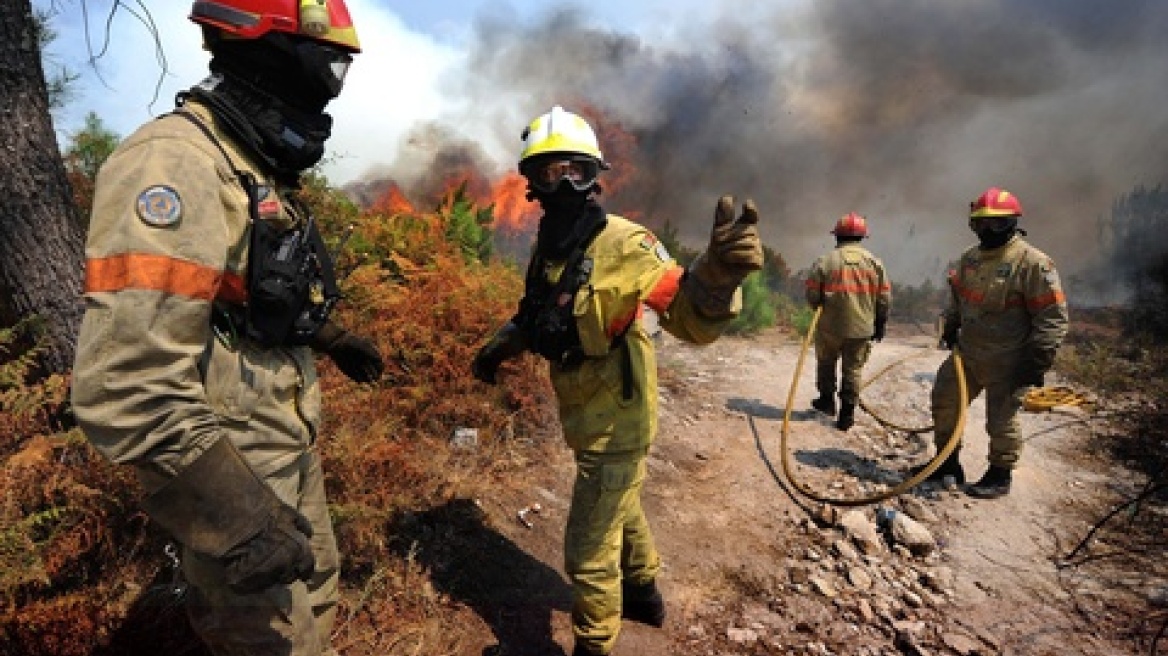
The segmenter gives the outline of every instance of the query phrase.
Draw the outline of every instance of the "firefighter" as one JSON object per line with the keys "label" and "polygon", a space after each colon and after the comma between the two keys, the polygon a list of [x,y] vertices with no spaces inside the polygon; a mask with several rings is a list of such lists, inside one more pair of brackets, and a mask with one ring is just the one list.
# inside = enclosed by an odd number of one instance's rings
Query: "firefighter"
{"label": "firefighter", "polygon": [[[970,402],[984,391],[986,396],[986,430],[989,436],[989,466],[980,480],[966,488],[967,494],[980,498],[996,498],[1008,494],[1023,445],[1016,416],[1029,387],[1041,387],[1068,328],[1068,309],[1054,261],[1022,238],[1026,233],[1018,224],[1024,212],[1016,195],[993,186],[970,203],[969,228],[977,235],[978,244],[964,252],[949,273],[950,302],[943,315],[942,347],[959,350],[962,357]],[[958,386],[953,356],[948,357],[939,368],[931,395],[936,447],[941,450],[955,430],[959,412]],[[966,480],[957,449],[928,479],[937,481],[951,475],[960,484]]]}
{"label": "firefighter", "polygon": [[818,396],[811,404],[816,410],[832,416],[836,414],[835,391],[837,362],[843,372],[839,392],[840,405],[836,428],[847,431],[853,424],[855,409],[860,391],[862,370],[869,357],[872,343],[883,339],[891,302],[891,288],[882,261],[859,244],[868,234],[867,219],[858,213],[850,212],[839,219],[831,233],[836,237],[836,247],[814,263],[806,281],[806,299],[812,308],[822,308],[815,335],[816,373]]}
{"label": "firefighter", "polygon": [[761,268],[763,255],[757,229],[758,213],[752,201],[745,201],[736,219],[733,197],[718,199],[709,246],[687,269],[678,265],[652,233],[640,225],[605,212],[597,200],[600,170],[608,169],[591,126],[582,118],[557,106],[532,121],[522,135],[524,146],[518,166],[528,183],[529,194],[543,209],[518,311],[482,348],[471,365],[475,378],[494,384],[500,363],[529,350],[548,360],[564,436],[575,457],[577,469],[565,537],[565,569],[573,588],[572,621],[575,638],[574,656],[610,654],[624,618],[658,627],[664,624],[665,606],[657,584],[660,561],[640,499],[646,472],[646,458],[657,429],[657,379],[654,347],[641,322],[645,312],[657,313],[663,328],[683,340],[704,345],[716,339],[741,309],[740,283],[746,275]]}
{"label": "firefighter", "polygon": [[317,441],[322,408],[313,351],[328,354],[344,374],[361,383],[379,378],[383,360],[372,342],[346,331],[327,317],[338,296],[332,263],[309,211],[295,196],[301,172],[319,161],[332,124],[325,105],[340,93],[346,69],[360,46],[344,0],[216,0],[193,2],[190,18],[203,30],[212,75],[180,96],[176,110],[137,129],[110,157],[98,175],[86,252],[85,312],[75,361],[72,401],[79,424],[95,447],[114,462],[132,465],[142,483],[146,513],[181,545],[182,570],[190,589],[186,603],[192,626],[213,654],[306,655],[336,653],[328,646],[338,600],[339,556],[328,511]]}

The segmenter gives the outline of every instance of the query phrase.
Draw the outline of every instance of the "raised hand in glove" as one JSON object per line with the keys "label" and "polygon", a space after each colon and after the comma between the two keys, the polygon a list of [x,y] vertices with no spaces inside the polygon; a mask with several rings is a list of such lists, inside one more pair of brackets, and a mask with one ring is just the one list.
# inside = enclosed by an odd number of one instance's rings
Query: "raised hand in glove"
{"label": "raised hand in glove", "polygon": [[753,201],[748,199],[743,203],[741,214],[736,220],[733,215],[734,209],[734,197],[727,195],[719,199],[715,212],[714,221],[707,253],[717,273],[736,286],[749,274],[762,268],[763,264],[763,251],[757,228],[759,217]]}
{"label": "raised hand in glove", "polygon": [[314,349],[327,354],[344,374],[352,380],[359,383],[367,383],[376,381],[382,376],[384,369],[383,359],[371,340],[353,334],[330,320],[318,331],[311,344]]}
{"label": "raised hand in glove", "polygon": [[527,349],[526,342],[518,326],[514,322],[509,322],[496,333],[487,344],[482,347],[472,362],[472,373],[476,379],[489,384],[497,384],[496,376],[498,368],[504,361],[519,355]]}
{"label": "raised hand in glove", "polygon": [[763,251],[757,228],[759,217],[753,201],[748,199],[743,203],[740,215],[736,220],[733,215],[735,202],[733,196],[726,195],[720,198],[716,207],[709,244],[706,250],[697,257],[687,272],[686,280],[687,293],[698,308],[708,316],[716,317],[730,314],[734,292],[748,274],[763,268]]}

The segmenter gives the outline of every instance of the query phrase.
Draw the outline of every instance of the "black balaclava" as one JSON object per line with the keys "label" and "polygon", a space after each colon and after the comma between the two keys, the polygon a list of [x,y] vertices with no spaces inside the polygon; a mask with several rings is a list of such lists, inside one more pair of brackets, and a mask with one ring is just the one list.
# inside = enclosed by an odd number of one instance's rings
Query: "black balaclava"
{"label": "black balaclava", "polygon": [[529,191],[528,197],[538,201],[545,212],[539,222],[536,240],[536,251],[550,260],[564,260],[577,247],[593,236],[606,223],[606,214],[593,195],[600,190],[598,184],[585,191],[576,191],[567,180],[562,180],[552,192]]}
{"label": "black balaclava", "polygon": [[857,236],[836,236],[836,245],[839,246],[850,243],[858,243],[862,241],[863,237]]}
{"label": "black balaclava", "polygon": [[979,241],[979,249],[984,250],[991,250],[999,248],[1009,242],[1014,235],[1020,233],[1024,234],[1023,231],[1017,228],[1017,218],[1014,216],[996,229],[992,227],[987,226],[975,231]]}
{"label": "black balaclava", "polygon": [[186,94],[207,104],[224,126],[280,174],[294,176],[316,164],[323,156],[325,142],[331,134],[332,118],[322,110],[339,92],[339,87],[332,88],[307,68],[315,50],[325,47],[308,40],[273,32],[258,39],[230,40],[221,38],[216,30],[208,29],[204,32],[213,56],[210,67],[213,74]]}

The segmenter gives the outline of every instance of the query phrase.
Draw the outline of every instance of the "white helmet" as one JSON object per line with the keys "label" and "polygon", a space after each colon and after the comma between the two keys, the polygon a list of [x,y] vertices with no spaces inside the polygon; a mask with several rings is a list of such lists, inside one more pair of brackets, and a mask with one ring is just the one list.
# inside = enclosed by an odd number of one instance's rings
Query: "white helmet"
{"label": "white helmet", "polygon": [[604,168],[609,168],[602,155],[597,138],[592,128],[581,116],[567,111],[557,105],[548,112],[537,117],[524,130],[521,137],[524,142],[524,148],[520,157],[520,166],[530,158],[547,154],[582,155],[593,158]]}

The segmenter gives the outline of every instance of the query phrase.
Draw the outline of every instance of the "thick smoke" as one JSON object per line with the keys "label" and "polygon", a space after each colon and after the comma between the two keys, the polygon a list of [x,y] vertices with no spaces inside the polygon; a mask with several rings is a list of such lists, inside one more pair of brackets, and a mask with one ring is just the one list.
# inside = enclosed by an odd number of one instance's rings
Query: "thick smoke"
{"label": "thick smoke", "polygon": [[973,239],[966,222],[969,201],[990,185],[1016,192],[1027,211],[1023,221],[1033,243],[1055,257],[1066,279],[1099,272],[1106,233],[1101,228],[1116,198],[1137,186],[1162,184],[1168,176],[1168,3],[1158,0],[1107,3],[1084,0],[821,0],[749,9],[736,6],[714,21],[696,21],[657,43],[590,22],[585,13],[559,9],[531,21],[480,18],[464,78],[449,83],[473,111],[451,118],[450,126],[472,126],[486,153],[519,148],[518,133],[526,122],[556,103],[620,127],[636,144],[610,174],[632,177],[602,199],[610,211],[632,213],[652,228],[670,220],[695,247],[704,243],[715,199],[723,193],[754,197],[762,211],[764,240],[798,270],[833,243],[828,233],[838,216],[856,210],[868,216],[874,234],[867,244],[885,260],[896,279],[914,283],[934,276]]}

